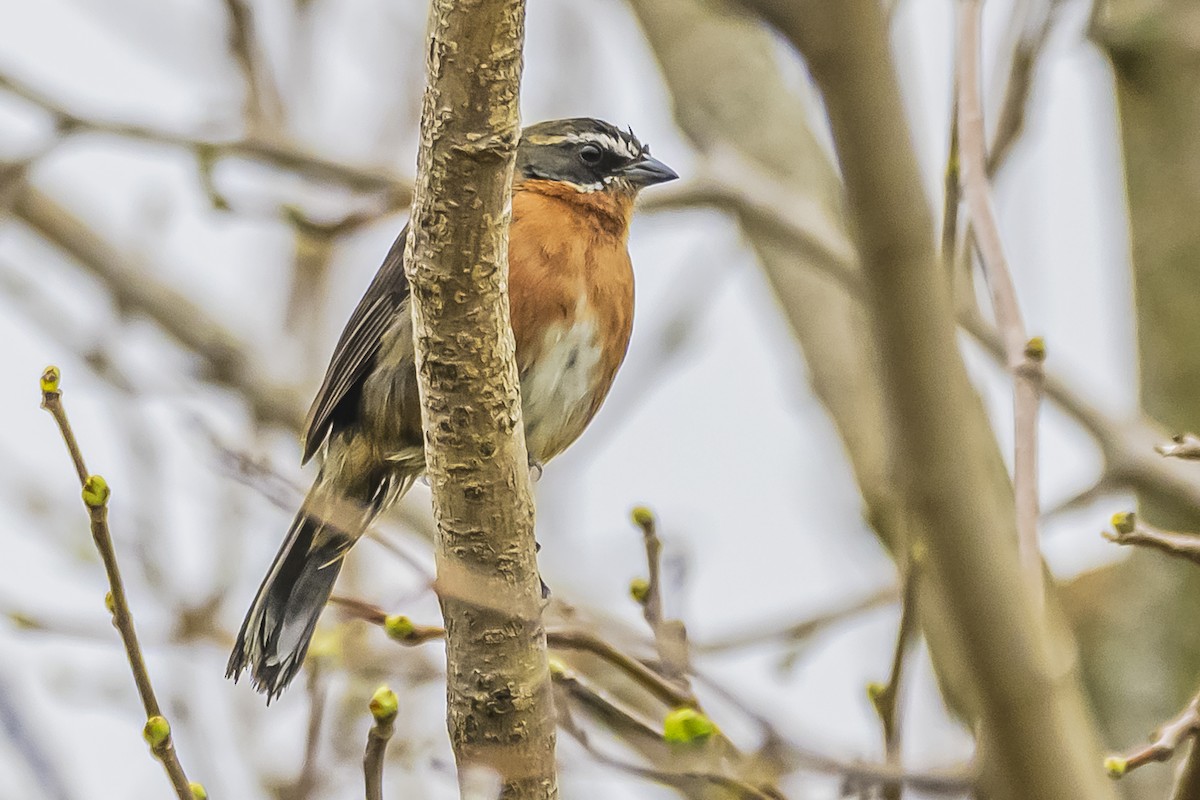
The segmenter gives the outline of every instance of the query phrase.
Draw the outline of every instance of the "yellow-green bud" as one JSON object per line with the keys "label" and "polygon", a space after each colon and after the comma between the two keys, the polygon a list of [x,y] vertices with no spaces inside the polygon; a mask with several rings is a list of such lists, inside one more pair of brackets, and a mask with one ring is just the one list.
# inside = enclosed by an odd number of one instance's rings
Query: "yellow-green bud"
{"label": "yellow-green bud", "polygon": [[1112,516],[1111,522],[1115,530],[1120,534],[1130,534],[1136,529],[1136,515],[1132,512],[1118,512]]}
{"label": "yellow-green bud", "polygon": [[110,614],[115,614],[115,603],[113,595],[111,591],[107,591],[105,594],[104,601],[105,607]]}
{"label": "yellow-green bud", "polygon": [[7,614],[9,621],[16,627],[24,629],[34,629],[40,627],[37,621],[33,618],[20,612],[14,611]]}
{"label": "yellow-green bud", "polygon": [[201,783],[193,781],[189,783],[189,789],[194,800],[208,800],[208,795],[206,790]]}
{"label": "yellow-green bud", "polygon": [[717,732],[717,726],[705,715],[694,708],[682,707],[672,711],[666,716],[664,721],[663,736],[666,741],[675,743],[688,744],[705,740]]}
{"label": "yellow-green bud", "polygon": [[407,616],[401,615],[388,615],[385,619],[384,624],[384,628],[388,636],[398,641],[404,641],[410,639],[415,632],[415,625]]}
{"label": "yellow-green bud", "polygon": [[649,595],[650,586],[648,581],[644,578],[639,577],[631,580],[629,587],[630,596],[636,601],[641,604],[645,603]]}
{"label": "yellow-green bud", "polygon": [[161,747],[168,741],[171,732],[170,725],[166,718],[159,716],[152,716],[147,721],[143,730],[143,738],[152,749],[157,749]]}
{"label": "yellow-green bud", "polygon": [[384,684],[375,691],[369,703],[369,709],[376,723],[385,725],[393,722],[398,714],[398,698],[395,692]]}
{"label": "yellow-green bud", "polygon": [[1110,756],[1104,760],[1104,767],[1107,773],[1110,777],[1115,779],[1123,777],[1127,771],[1128,763],[1126,759],[1118,756]]}
{"label": "yellow-green bud", "polygon": [[319,661],[334,656],[338,653],[341,643],[341,638],[339,630],[318,629],[312,638],[305,660]]}
{"label": "yellow-green bud", "polygon": [[51,365],[46,367],[41,376],[40,381],[40,387],[43,394],[51,394],[58,393],[61,375],[60,370],[55,366]]}
{"label": "yellow-green bud", "polygon": [[82,491],[82,497],[85,504],[90,508],[99,508],[105,506],[110,496],[110,490],[105,480],[99,475],[91,475],[86,479]]}
{"label": "yellow-green bud", "polygon": [[550,674],[554,678],[561,678],[569,675],[569,670],[567,666],[562,660],[552,655],[548,657],[548,666]]}
{"label": "yellow-green bud", "polygon": [[1028,340],[1025,347],[1025,357],[1040,362],[1044,361],[1046,356],[1046,345],[1043,337],[1037,336]]}
{"label": "yellow-green bud", "polygon": [[648,507],[639,506],[632,509],[631,516],[634,523],[641,527],[647,527],[654,524],[655,520],[653,512]]}
{"label": "yellow-green bud", "polygon": [[869,700],[873,706],[878,706],[881,697],[886,693],[887,689],[885,684],[875,681],[867,682],[866,689],[866,693]]}

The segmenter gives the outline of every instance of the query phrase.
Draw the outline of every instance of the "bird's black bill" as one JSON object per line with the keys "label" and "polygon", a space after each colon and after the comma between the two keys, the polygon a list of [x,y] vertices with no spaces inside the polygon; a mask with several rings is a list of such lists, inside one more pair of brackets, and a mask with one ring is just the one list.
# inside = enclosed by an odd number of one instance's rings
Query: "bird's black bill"
{"label": "bird's black bill", "polygon": [[679,175],[669,167],[660,161],[652,157],[646,156],[622,170],[623,176],[636,186],[643,187],[657,184],[677,179]]}

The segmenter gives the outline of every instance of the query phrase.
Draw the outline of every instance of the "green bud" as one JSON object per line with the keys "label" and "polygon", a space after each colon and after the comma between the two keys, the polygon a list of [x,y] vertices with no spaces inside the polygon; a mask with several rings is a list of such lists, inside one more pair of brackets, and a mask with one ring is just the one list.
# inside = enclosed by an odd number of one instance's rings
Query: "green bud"
{"label": "green bud", "polygon": [[22,629],[36,629],[41,627],[35,619],[27,615],[20,612],[14,611],[7,614],[9,621],[15,626]]}
{"label": "green bud", "polygon": [[1132,512],[1118,512],[1112,516],[1111,523],[1118,534],[1130,534],[1136,529],[1136,515]]}
{"label": "green bud", "polygon": [[649,596],[650,584],[645,578],[638,577],[631,580],[629,587],[629,592],[631,597],[640,604],[644,604]]}
{"label": "green bud", "polygon": [[878,706],[879,700],[886,693],[887,689],[886,685],[877,681],[867,682],[866,689],[866,693],[869,700],[873,706]]}
{"label": "green bud", "polygon": [[106,608],[110,614],[115,614],[115,603],[113,595],[111,591],[105,592],[104,603]]}
{"label": "green bud", "polygon": [[189,789],[194,800],[208,800],[208,795],[206,790],[201,783],[193,781],[189,783]]}
{"label": "green bud", "polygon": [[90,508],[100,508],[106,505],[111,493],[106,481],[99,475],[91,475],[86,480],[82,492],[83,502]]}
{"label": "green bud", "polygon": [[40,381],[41,390],[43,394],[55,394],[59,392],[59,387],[61,375],[60,370],[55,366],[51,365],[46,367],[41,376]]}
{"label": "green bud", "polygon": [[1046,355],[1046,345],[1043,337],[1037,336],[1028,340],[1025,347],[1025,353],[1026,358],[1039,362],[1045,361]]}
{"label": "green bud", "polygon": [[411,638],[415,632],[415,625],[407,616],[401,615],[388,615],[385,619],[384,624],[384,628],[388,636],[398,641],[405,641]]}
{"label": "green bud", "polygon": [[143,730],[143,738],[151,748],[156,750],[160,748],[169,740],[171,732],[170,725],[166,718],[159,716],[152,716],[147,721]]}
{"label": "green bud", "polygon": [[717,732],[717,726],[703,713],[693,708],[683,707],[672,711],[665,717],[663,738],[669,742],[685,744],[689,744],[706,740]]}
{"label": "green bud", "polygon": [[392,723],[398,714],[398,699],[396,693],[384,684],[375,691],[369,703],[369,709],[376,723],[384,725]]}
{"label": "green bud", "polygon": [[641,527],[647,527],[654,524],[655,520],[653,512],[648,508],[642,506],[638,506],[633,509],[631,513],[631,517],[634,523]]}
{"label": "green bud", "polygon": [[1110,756],[1104,760],[1104,767],[1109,777],[1116,779],[1123,777],[1126,773],[1128,765],[1127,759],[1117,756]]}
{"label": "green bud", "polygon": [[552,678],[562,678],[570,676],[571,672],[568,666],[559,658],[551,654],[548,658],[548,668]]}

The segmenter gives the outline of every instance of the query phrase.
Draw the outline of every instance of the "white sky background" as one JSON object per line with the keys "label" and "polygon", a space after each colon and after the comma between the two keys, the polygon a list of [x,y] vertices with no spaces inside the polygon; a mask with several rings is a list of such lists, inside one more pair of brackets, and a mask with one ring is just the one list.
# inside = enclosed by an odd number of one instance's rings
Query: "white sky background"
{"label": "white sky background", "polygon": [[[217,580],[235,581],[220,622],[235,628],[291,517],[227,475],[192,420],[196,416],[242,450],[265,456],[299,484],[298,449],[289,436],[256,435],[236,397],[195,380],[192,361],[147,321],[118,318],[94,280],[13,221],[0,222],[0,564],[0,612],[38,614],[84,634],[70,638],[30,633],[0,619],[0,706],[10,702],[66,780],[69,797],[167,797],[165,781],[140,739],[141,715],[124,659],[101,602],[105,587],[65,452],[49,417],[38,409],[37,377],[48,362],[63,366],[66,402],[89,464],[114,486],[112,522],[151,667],[189,773],[218,798],[262,798],[250,766],[262,764],[284,781],[299,762],[307,711],[302,682],[268,711],[247,687],[224,682],[224,650],[158,647],[170,629],[162,597],[198,603]],[[714,212],[645,215],[635,225],[631,245],[638,274],[638,318],[629,360],[594,428],[538,484],[541,558],[547,582],[566,599],[639,623],[626,583],[644,570],[639,536],[627,520],[630,506],[650,504],[662,518],[672,576],[667,603],[700,642],[756,622],[798,620],[888,585],[893,570],[861,520],[861,504],[833,430],[807,386],[805,371],[754,261],[733,222]],[[1048,339],[1050,365],[1108,411],[1133,409],[1133,343],[1120,163],[1109,72],[1082,34],[1085,7],[1069,2],[1037,75],[1027,132],[997,188],[1002,225],[1029,330]],[[332,344],[404,218],[388,218],[345,241],[336,254],[329,298],[309,353],[283,322],[291,254],[290,230],[275,220],[214,212],[197,185],[194,160],[184,151],[82,136],[42,160],[31,179],[123,249],[133,263],[180,288],[239,336],[262,345],[258,358],[274,378],[314,392]],[[241,78],[226,50],[223,5],[217,0],[0,0],[0,71],[31,84],[80,114],[211,136],[234,132],[240,120]],[[329,157],[412,174],[426,9],[416,0],[317,1],[315,49],[285,25],[287,2],[255,2],[298,142]],[[525,121],[584,114],[631,126],[686,178],[695,158],[672,124],[669,98],[632,16],[617,0],[530,0],[523,105]],[[879,758],[881,747],[863,685],[885,676],[897,614],[882,610],[814,641],[794,668],[781,671],[775,647],[700,663],[802,744],[843,757]],[[903,0],[895,28],[898,58],[930,197],[939,209],[950,68],[951,0]],[[409,771],[392,762],[388,780],[414,797],[453,797],[437,680],[403,698],[398,738],[413,739]],[[1043,416],[1043,502],[1047,508],[1089,485],[1099,469],[1095,452],[1081,433],[1050,409]],[[940,714],[926,668],[912,690],[907,751],[913,766],[943,766],[969,753],[966,741]],[[1096,535],[1120,499],[1049,521],[1046,548],[1056,569],[1068,574],[1120,555]],[[217,176],[235,203],[259,208],[300,197],[314,214],[336,215],[344,199],[253,168],[225,165]],[[564,797],[646,798],[673,795],[611,776],[565,744]],[[356,591],[389,607],[410,596],[417,579],[370,544],[360,546]],[[42,115],[0,92],[0,160],[33,154],[49,133]],[[0,800],[57,797],[39,786],[0,723]],[[142,388],[130,399],[95,377],[65,339],[104,349]],[[970,353],[1008,450],[1009,389],[988,362]],[[684,311],[691,323],[680,351],[658,364],[664,328]],[[330,775],[324,797],[361,797],[358,772]],[[397,651],[398,674],[440,663],[440,651]],[[989,44],[1000,42],[1012,4],[987,3]],[[796,780],[795,797],[836,797],[835,780]],[[402,609],[432,623],[437,607],[427,595]],[[172,565],[158,586],[135,556]],[[360,738],[323,746],[358,751],[368,724],[363,708]],[[427,506],[428,490],[418,486],[407,502]],[[13,296],[13,284],[25,285],[36,301]]]}

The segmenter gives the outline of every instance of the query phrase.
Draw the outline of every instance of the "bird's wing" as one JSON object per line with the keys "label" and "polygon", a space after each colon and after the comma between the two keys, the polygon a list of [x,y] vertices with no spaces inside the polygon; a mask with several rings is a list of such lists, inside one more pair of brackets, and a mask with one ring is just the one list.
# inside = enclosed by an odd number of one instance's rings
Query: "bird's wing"
{"label": "bird's wing", "polygon": [[374,362],[383,338],[409,294],[409,286],[404,270],[404,251],[408,228],[407,224],[393,244],[378,272],[351,316],[337,344],[325,377],[307,416],[303,441],[303,464],[309,460],[327,438],[336,422],[353,419],[358,412],[357,405],[361,387]]}

